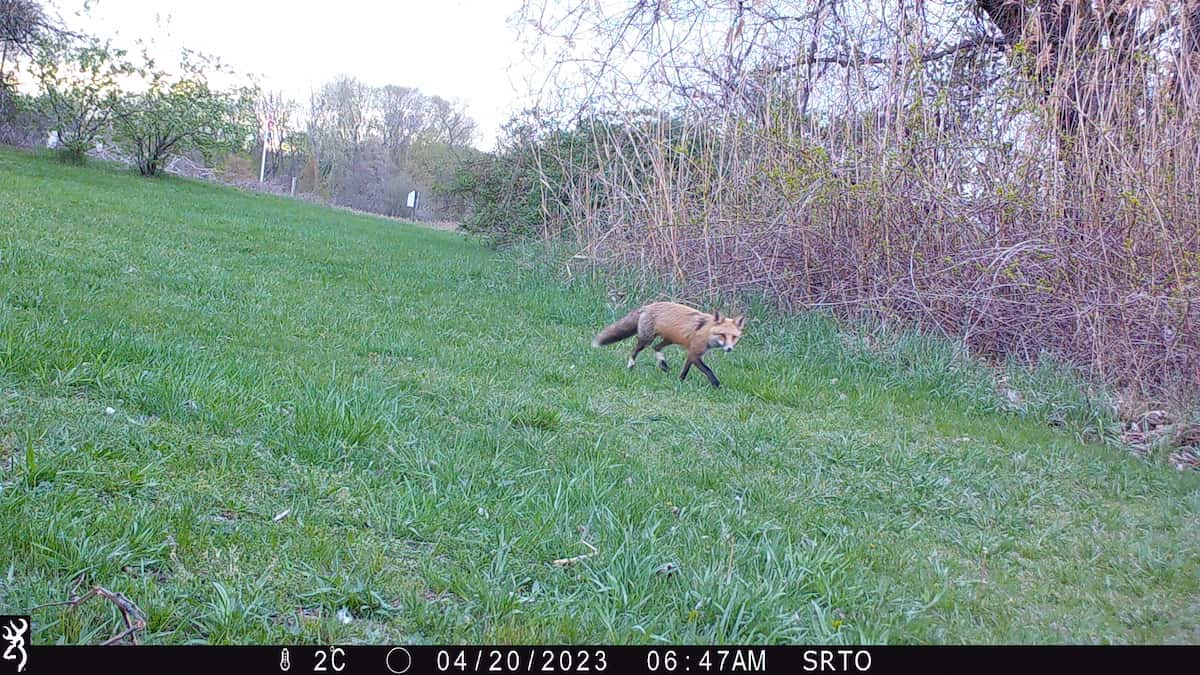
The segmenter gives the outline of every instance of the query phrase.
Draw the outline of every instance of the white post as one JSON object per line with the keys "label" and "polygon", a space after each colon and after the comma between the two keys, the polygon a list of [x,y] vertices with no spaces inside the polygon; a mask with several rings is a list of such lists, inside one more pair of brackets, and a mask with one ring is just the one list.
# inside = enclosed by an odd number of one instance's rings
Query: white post
{"label": "white post", "polygon": [[262,155],[260,163],[260,176],[259,180],[260,184],[263,183],[265,175],[266,142],[264,138]]}
{"label": "white post", "polygon": [[263,138],[263,146],[260,164],[260,177],[259,181],[261,185],[264,182],[265,174],[265,161],[267,150],[267,146],[269,139],[271,128],[271,120],[269,119],[266,126],[266,132]]}

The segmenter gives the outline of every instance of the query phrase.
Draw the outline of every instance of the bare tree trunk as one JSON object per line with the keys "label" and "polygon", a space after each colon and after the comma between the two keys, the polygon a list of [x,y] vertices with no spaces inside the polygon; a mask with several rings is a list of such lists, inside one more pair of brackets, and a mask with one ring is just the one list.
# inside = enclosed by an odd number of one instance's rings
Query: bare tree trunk
{"label": "bare tree trunk", "polygon": [[1188,109],[1193,110],[1197,107],[1197,100],[1200,96],[1200,0],[1185,0],[1185,9],[1180,19],[1182,31],[1179,50],[1177,79],[1175,89],[1178,103]]}
{"label": "bare tree trunk", "polygon": [[[1099,2],[1094,5],[1091,0],[1038,0],[1034,6],[1024,0],[977,0],[978,6],[1002,32],[1008,44],[1023,44],[1030,60],[1023,65],[1031,80],[1038,88],[1044,101],[1054,107],[1057,126],[1063,141],[1069,141],[1097,116],[1123,82],[1122,74],[1112,70],[1096,73],[1103,59],[1108,58],[1107,68],[1117,64],[1129,64],[1139,41],[1135,30],[1141,9],[1116,3]],[[1108,38],[1109,50],[1102,49],[1104,37]]]}
{"label": "bare tree trunk", "polygon": [[0,49],[0,91],[7,89],[7,81],[5,77],[5,69],[8,52],[8,43],[4,41],[2,49]]}

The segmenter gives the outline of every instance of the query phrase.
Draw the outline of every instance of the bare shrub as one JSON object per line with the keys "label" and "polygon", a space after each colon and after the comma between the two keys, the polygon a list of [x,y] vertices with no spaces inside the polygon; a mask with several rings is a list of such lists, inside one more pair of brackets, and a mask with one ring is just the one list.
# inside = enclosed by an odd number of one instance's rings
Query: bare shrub
{"label": "bare shrub", "polygon": [[1196,117],[1200,78],[1200,3],[1012,2],[875,3],[844,1],[742,3],[693,0],[669,3],[638,3],[620,14],[606,14],[593,2],[527,3],[522,15],[538,46],[563,45],[562,62],[541,103],[556,112],[542,121],[548,130],[565,120],[576,142],[539,144],[543,234],[573,237],[588,258],[673,278],[687,295],[754,291],[788,308],[831,308],[845,315],[870,315],[929,329],[983,353],[1034,359],[1045,353],[1066,358],[1103,378],[1151,391],[1200,385],[1200,125]]}

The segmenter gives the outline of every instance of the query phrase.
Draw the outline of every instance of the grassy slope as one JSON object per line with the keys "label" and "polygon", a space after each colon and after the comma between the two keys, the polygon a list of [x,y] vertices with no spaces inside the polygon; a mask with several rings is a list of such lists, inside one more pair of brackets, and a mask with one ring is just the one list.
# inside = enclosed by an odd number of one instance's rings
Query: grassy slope
{"label": "grassy slope", "polygon": [[[1149,464],[992,408],[985,377],[917,339],[877,355],[816,319],[752,323],[737,352],[709,359],[726,388],[712,392],[698,372],[685,383],[656,371],[647,353],[634,373],[624,370],[626,348],[591,349],[591,334],[616,315],[591,288],[561,283],[449,234],[180,180],[145,180],[107,170],[79,169],[0,150],[0,582],[0,613],[66,598],[77,575],[128,595],[148,613],[151,642],[376,641],[796,642],[1200,641],[1200,477]],[[34,613],[39,641],[97,641],[117,632],[114,610],[97,600],[73,614],[54,607]],[[579,528],[600,554],[566,570],[548,561],[584,553]],[[345,626],[333,617],[344,606],[358,619]]]}

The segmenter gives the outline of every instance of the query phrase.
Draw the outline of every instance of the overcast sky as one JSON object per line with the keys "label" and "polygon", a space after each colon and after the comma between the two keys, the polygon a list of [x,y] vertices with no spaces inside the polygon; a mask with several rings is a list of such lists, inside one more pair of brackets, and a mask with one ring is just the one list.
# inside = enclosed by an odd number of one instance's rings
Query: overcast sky
{"label": "overcast sky", "polygon": [[[182,45],[216,56],[237,71],[257,74],[265,88],[280,89],[305,104],[310,91],[343,72],[373,85],[393,84],[416,87],[425,93],[463,102],[479,127],[475,145],[490,150],[499,127],[507,119],[525,86],[523,59],[505,19],[519,7],[520,0],[340,0],[324,3],[276,0],[92,0],[88,17],[75,16],[85,0],[54,0],[48,4],[57,8],[67,23],[130,47],[136,39],[155,36],[165,59],[175,55]],[[160,21],[168,28],[166,33],[156,27]]]}

